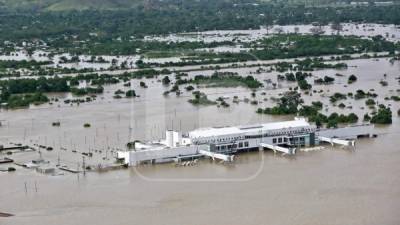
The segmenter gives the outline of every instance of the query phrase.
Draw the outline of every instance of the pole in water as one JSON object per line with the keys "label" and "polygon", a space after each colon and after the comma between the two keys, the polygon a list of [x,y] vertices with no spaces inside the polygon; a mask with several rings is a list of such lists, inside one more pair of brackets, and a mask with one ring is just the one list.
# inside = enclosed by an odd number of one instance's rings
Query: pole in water
{"label": "pole in water", "polygon": [[80,165],[78,161],[77,166],[77,178],[79,183],[79,176],[80,170],[79,169]]}
{"label": "pole in water", "polygon": [[27,190],[28,192],[27,187],[27,182],[24,183],[25,187],[25,192],[27,195]]}
{"label": "pole in water", "polygon": [[23,140],[25,141],[27,133],[26,128],[24,128],[24,133]]}
{"label": "pole in water", "polygon": [[35,190],[36,194],[38,191],[37,186],[37,182],[35,180]]}
{"label": "pole in water", "polygon": [[83,155],[82,159],[83,157],[83,171],[84,177],[86,173],[85,162],[85,158]]}

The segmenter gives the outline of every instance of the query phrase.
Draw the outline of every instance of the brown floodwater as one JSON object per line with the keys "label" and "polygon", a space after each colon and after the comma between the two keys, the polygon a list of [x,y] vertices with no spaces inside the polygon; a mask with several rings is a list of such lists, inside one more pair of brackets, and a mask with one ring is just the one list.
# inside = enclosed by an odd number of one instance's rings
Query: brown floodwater
{"label": "brown floodwater", "polygon": [[[41,175],[35,171],[18,167],[15,173],[0,173],[0,211],[15,214],[14,218],[0,218],[0,224],[191,224],[353,224],[377,224],[400,225],[400,217],[396,214],[400,208],[400,122],[397,111],[400,107],[398,102],[383,99],[398,94],[399,84],[396,79],[400,74],[400,62],[390,63],[388,59],[365,59],[347,61],[349,68],[345,70],[324,70],[313,72],[313,79],[327,75],[335,77],[335,85],[314,85],[314,89],[324,91],[320,94],[303,95],[305,102],[320,100],[327,106],[326,114],[335,111],[344,113],[355,112],[361,117],[366,112],[372,112],[365,105],[365,100],[348,99],[343,101],[349,108],[341,109],[330,104],[328,96],[336,92],[346,93],[361,89],[365,90],[374,89],[378,96],[377,101],[391,106],[393,113],[393,124],[389,126],[376,126],[377,138],[358,140],[355,150],[326,146],[323,151],[302,152],[292,157],[285,157],[267,151],[239,154],[234,164],[228,165],[202,160],[194,167],[176,167],[172,164],[149,165],[100,173],[88,172],[86,176],[66,173],[60,176]],[[293,119],[290,117],[277,117],[255,114],[256,108],[274,105],[271,99],[296,84],[282,81],[275,90],[269,85],[257,92],[258,107],[241,101],[238,105],[230,102],[234,96],[251,98],[249,90],[244,88],[201,88],[212,99],[228,95],[231,108],[219,108],[215,106],[195,107],[186,102],[192,95],[185,91],[179,98],[173,94],[167,97],[161,95],[167,89],[154,79],[145,81],[150,88],[139,88],[137,79],[133,81],[133,87],[141,97],[117,100],[112,98],[116,89],[127,89],[120,84],[105,87],[105,93],[94,102],[71,106],[62,103],[17,110],[1,111],[0,115],[3,125],[0,129],[0,143],[14,142],[54,146],[54,151],[41,150],[43,158],[55,164],[60,157],[61,163],[74,167],[83,162],[81,152],[93,151],[94,156],[86,159],[86,163],[92,166],[113,164],[115,150],[122,149],[128,140],[150,140],[162,138],[165,128],[173,128],[186,131],[199,127],[246,124]],[[12,156],[17,162],[25,162],[40,156],[37,152],[17,153]],[[275,83],[277,72],[254,74],[259,80],[270,79]],[[238,72],[245,75],[254,72],[257,68],[223,69]],[[350,85],[345,84],[350,73],[357,75],[358,81]],[[189,76],[212,73],[212,71],[190,72]],[[380,79],[388,81],[389,85],[384,87],[379,84]],[[50,126],[53,121],[61,121],[61,127]],[[83,123],[91,123],[91,128],[84,128]],[[340,72],[344,77],[334,76]]]}

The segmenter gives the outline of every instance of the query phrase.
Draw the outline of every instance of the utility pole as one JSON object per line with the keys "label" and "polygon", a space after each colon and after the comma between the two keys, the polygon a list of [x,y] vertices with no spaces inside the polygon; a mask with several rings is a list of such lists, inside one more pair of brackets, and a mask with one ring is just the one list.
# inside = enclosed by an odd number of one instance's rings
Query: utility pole
{"label": "utility pole", "polygon": [[79,171],[80,165],[78,161],[77,166],[77,178],[79,183],[79,177],[80,169]]}
{"label": "utility pole", "polygon": [[24,129],[24,133],[23,140],[25,141],[27,133],[27,131],[25,127]]}
{"label": "utility pole", "polygon": [[85,162],[85,158],[86,157],[82,156],[83,160],[83,166],[82,164],[83,168],[83,173],[85,177],[86,174],[86,169]]}

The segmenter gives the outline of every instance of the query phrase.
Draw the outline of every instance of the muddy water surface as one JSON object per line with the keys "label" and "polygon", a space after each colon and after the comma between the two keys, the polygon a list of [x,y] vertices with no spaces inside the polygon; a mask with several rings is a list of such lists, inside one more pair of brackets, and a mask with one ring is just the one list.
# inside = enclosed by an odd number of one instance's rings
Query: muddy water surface
{"label": "muddy water surface", "polygon": [[[300,153],[293,157],[285,157],[268,152],[239,154],[234,165],[224,165],[206,160],[201,160],[198,165],[191,167],[176,167],[172,164],[150,165],[101,173],[89,172],[85,175],[67,174],[60,176],[48,176],[18,167],[16,173],[0,173],[0,210],[17,215],[13,217],[0,219],[0,224],[210,224],[357,224],[400,224],[400,218],[397,213],[400,206],[400,121],[396,114],[400,104],[393,101],[385,101],[384,97],[398,94],[399,85],[395,79],[400,75],[399,62],[391,63],[386,59],[375,60],[369,59],[348,61],[349,69],[343,71],[327,70],[313,72],[315,78],[327,75],[336,77],[335,84],[314,86],[316,90],[323,89],[323,93],[310,96],[302,95],[306,102],[321,100],[327,108],[326,114],[335,111],[346,113],[355,112],[362,118],[363,113],[372,111],[365,107],[365,100],[348,99],[342,102],[353,108],[340,109],[330,104],[328,96],[335,92],[345,93],[359,89],[368,90],[373,88],[378,95],[377,101],[390,105],[394,113],[392,126],[376,126],[377,138],[359,140],[355,149],[344,149],[337,147],[325,146],[325,150]],[[134,80],[134,87],[140,98],[116,100],[112,98],[115,89],[124,88],[121,84],[106,87],[105,93],[92,103],[70,106],[63,103],[18,110],[0,112],[3,125],[0,129],[0,139],[2,143],[17,142],[55,146],[53,151],[42,150],[42,157],[55,163],[59,157],[61,162],[72,167],[82,162],[81,152],[93,151],[95,156],[85,162],[91,165],[112,164],[115,150],[122,149],[128,140],[150,140],[162,138],[166,127],[187,131],[197,127],[248,124],[292,119],[294,117],[275,117],[255,114],[256,108],[274,105],[271,99],[296,84],[288,82],[281,82],[276,90],[269,86],[257,92],[258,107],[244,102],[236,104],[230,102],[235,94],[241,99],[250,97],[250,90],[243,88],[201,88],[212,99],[228,95],[231,108],[219,108],[215,106],[195,107],[186,102],[192,94],[184,92],[179,98],[173,94],[168,97],[161,96],[168,89],[155,80],[145,80],[149,87],[142,90]],[[38,152],[14,154],[16,161],[24,162],[39,157]],[[276,80],[276,73],[255,74],[260,80],[269,79]],[[358,81],[350,85],[345,84],[350,73],[357,75]],[[247,74],[258,68],[238,68],[239,74]],[[384,78],[390,83],[383,88],[378,82]],[[53,121],[61,121],[61,127],[51,127]],[[83,123],[91,123],[91,128],[84,128]],[[206,72],[193,72],[189,76]],[[344,77],[334,76],[340,72]]]}

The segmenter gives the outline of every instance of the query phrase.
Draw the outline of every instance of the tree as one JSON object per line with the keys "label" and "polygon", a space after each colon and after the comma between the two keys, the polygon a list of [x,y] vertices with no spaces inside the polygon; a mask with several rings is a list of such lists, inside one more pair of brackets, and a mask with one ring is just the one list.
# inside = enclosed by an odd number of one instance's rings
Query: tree
{"label": "tree", "polygon": [[301,90],[308,90],[312,88],[312,85],[308,83],[305,79],[300,80],[298,81],[298,85]]}
{"label": "tree", "polygon": [[310,32],[314,35],[320,35],[324,33],[324,31],[322,27],[323,26],[318,25],[320,26],[312,26],[314,27],[310,28]]}
{"label": "tree", "polygon": [[147,88],[147,86],[145,82],[141,81],[140,81],[139,85],[141,86],[139,87]]}
{"label": "tree", "polygon": [[333,77],[325,76],[324,78],[324,82],[327,83],[332,83],[335,79]]}
{"label": "tree", "polygon": [[343,27],[340,22],[333,22],[331,25],[331,29],[337,32],[337,35],[340,35],[340,33],[343,29]]}
{"label": "tree", "polygon": [[347,122],[350,123],[356,123],[358,120],[358,116],[356,114],[352,113],[350,113],[347,117]]}
{"label": "tree", "polygon": [[144,68],[145,66],[145,64],[143,60],[141,59],[140,59],[135,62],[135,63],[138,68]]}
{"label": "tree", "polygon": [[368,107],[369,106],[375,105],[375,101],[372,99],[367,99],[365,103]]}
{"label": "tree", "polygon": [[327,124],[327,128],[337,128],[338,123],[337,122],[336,120],[329,120]]}
{"label": "tree", "polygon": [[192,85],[190,85],[185,88],[187,91],[191,91],[195,89],[194,88]]}
{"label": "tree", "polygon": [[[303,100],[301,99],[301,95],[295,91],[289,91],[284,93],[284,94],[279,100],[277,105],[271,108],[265,108],[262,112],[262,113],[266,114],[279,115],[296,114],[298,111],[298,106],[303,103]],[[261,111],[257,110],[260,114]]]}
{"label": "tree", "polygon": [[170,80],[168,76],[166,76],[162,79],[162,83],[165,85],[169,85],[171,81]]}
{"label": "tree", "polygon": [[371,118],[368,113],[366,113],[363,118],[363,121],[370,121],[371,119]]}
{"label": "tree", "polygon": [[357,81],[357,77],[353,74],[349,76],[348,80],[348,84],[350,84],[356,81]]}
{"label": "tree", "polygon": [[380,105],[377,114],[372,117],[371,119],[371,123],[380,124],[391,124],[392,122],[392,112],[390,108],[383,105]]}
{"label": "tree", "polygon": [[128,90],[126,93],[126,97],[129,97],[127,98],[132,97],[136,97],[136,94],[134,90]]}

